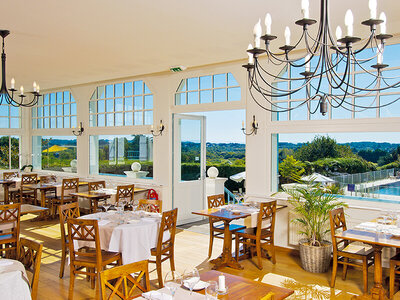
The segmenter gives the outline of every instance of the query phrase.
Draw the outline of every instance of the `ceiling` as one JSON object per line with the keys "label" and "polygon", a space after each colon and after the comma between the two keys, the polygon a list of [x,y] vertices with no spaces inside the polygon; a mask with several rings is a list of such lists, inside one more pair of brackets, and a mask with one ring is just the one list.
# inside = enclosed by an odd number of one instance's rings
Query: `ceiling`
{"label": "ceiling", "polygon": [[[259,18],[264,18],[266,11],[272,14],[272,33],[281,37],[272,44],[275,49],[284,44],[283,34],[285,26],[290,25],[293,40],[301,34],[300,26],[293,25],[294,21],[301,18],[301,0],[160,0],[43,0],[37,1],[15,0],[2,1],[2,10],[1,29],[9,29],[12,33],[6,38],[7,76],[8,86],[11,77],[15,77],[17,87],[23,83],[26,91],[35,79],[43,89],[54,88],[124,77],[166,71],[172,66],[179,65],[190,67],[246,58],[245,50],[252,41],[252,28]],[[341,25],[344,31],[344,15],[347,9],[351,8],[355,16],[355,34],[364,37],[368,35],[368,28],[357,24],[369,17],[368,0],[331,0],[331,23],[334,31],[337,25]],[[378,0],[378,12],[385,10],[388,21],[388,32],[396,34],[400,32],[400,1],[390,0]],[[319,10],[319,0],[310,0],[310,17],[318,20]]]}

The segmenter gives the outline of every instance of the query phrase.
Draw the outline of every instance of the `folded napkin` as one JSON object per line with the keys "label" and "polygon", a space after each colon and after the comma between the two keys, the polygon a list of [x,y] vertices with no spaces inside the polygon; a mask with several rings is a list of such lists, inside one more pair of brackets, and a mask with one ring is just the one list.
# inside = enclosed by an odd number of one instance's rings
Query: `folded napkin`
{"label": "folded napkin", "polygon": [[145,299],[158,300],[171,300],[173,299],[171,295],[156,291],[150,291],[148,292],[142,294],[142,295]]}
{"label": "folded napkin", "polygon": [[102,220],[98,221],[98,226],[103,226],[111,222],[110,220]]}

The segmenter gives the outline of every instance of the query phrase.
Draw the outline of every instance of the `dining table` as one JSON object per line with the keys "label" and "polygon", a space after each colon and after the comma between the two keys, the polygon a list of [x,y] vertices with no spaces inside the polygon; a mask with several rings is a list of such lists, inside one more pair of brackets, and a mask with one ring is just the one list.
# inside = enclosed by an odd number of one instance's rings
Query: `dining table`
{"label": "dining table", "polygon": [[0,183],[3,187],[4,195],[4,204],[9,204],[9,190],[12,185],[14,185],[19,188],[21,182],[21,178],[16,178],[14,179],[0,179]]}
{"label": "dining table", "polygon": [[378,225],[382,228],[372,226],[374,222],[366,222],[358,225],[353,229],[349,229],[342,232],[338,232],[335,234],[335,238],[359,242],[372,246],[374,251],[374,285],[371,289],[369,295],[360,295],[354,299],[387,299],[386,291],[382,283],[382,249],[385,247],[389,247],[400,248],[400,237],[389,232],[398,226],[387,224],[389,225]]}
{"label": "dining table", "polygon": [[224,224],[224,236],[223,249],[221,255],[217,258],[209,261],[214,264],[213,269],[218,269],[227,266],[236,269],[243,269],[239,262],[232,256],[232,233],[229,229],[229,225],[232,221],[251,216],[250,213],[241,211],[235,212],[231,210],[220,207],[213,208],[192,212],[194,214],[216,219],[222,221]]}
{"label": "dining table", "polygon": [[[143,260],[148,260],[151,256],[151,249],[156,246],[161,219],[161,214],[141,211],[126,211],[122,212],[114,211],[100,212],[79,217],[82,219],[97,219],[98,223],[101,249],[113,252],[120,252],[122,255],[122,263],[127,264]],[[85,246],[94,247],[93,243],[79,241],[79,242],[74,241],[74,247],[77,249]],[[165,238],[169,238],[168,234]]]}
{"label": "dining table", "polygon": [[[101,189],[94,191],[91,192],[92,195],[97,193],[110,196],[109,197],[109,200],[110,204],[114,205],[116,203],[117,199],[117,189],[115,188],[101,188]],[[134,191],[134,195],[136,195],[136,194],[148,191],[148,188],[136,188],[135,186]],[[81,196],[84,197],[86,196]]]}
{"label": "dining table", "polygon": [[22,263],[16,260],[2,258],[0,261],[0,283],[1,299],[16,300],[30,300],[31,298],[30,288],[29,281],[25,268]]}
{"label": "dining table", "polygon": [[97,212],[98,208],[98,202],[101,200],[107,199],[111,197],[111,195],[104,192],[94,191],[86,191],[88,192],[84,192],[70,193],[71,196],[75,196],[89,200],[91,205],[89,206],[92,207],[93,207],[93,211],[96,212]]}

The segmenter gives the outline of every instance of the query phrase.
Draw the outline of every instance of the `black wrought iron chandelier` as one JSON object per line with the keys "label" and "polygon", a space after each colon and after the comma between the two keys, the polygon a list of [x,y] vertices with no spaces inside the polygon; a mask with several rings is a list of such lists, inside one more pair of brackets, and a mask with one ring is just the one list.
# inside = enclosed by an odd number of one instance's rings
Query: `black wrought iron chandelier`
{"label": "black wrought iron chandelier", "polygon": [[4,48],[4,39],[10,34],[10,30],[0,30],[0,35],[2,38],[2,52],[1,56],[2,68],[2,78],[0,92],[0,105],[3,104],[3,101],[10,105],[17,107],[30,107],[36,105],[38,101],[40,94],[39,95],[40,87],[34,81],[33,86],[33,92],[29,92],[33,95],[32,99],[28,99],[27,95],[24,94],[24,90],[23,86],[20,87],[20,91],[19,100],[15,100],[14,94],[17,90],[15,88],[15,79],[12,77],[11,82],[10,89],[7,89],[6,82],[6,56]]}
{"label": "black wrought iron chandelier", "polygon": [[[273,53],[270,49],[270,43],[278,37],[271,34],[271,15],[267,14],[265,18],[266,33],[262,35],[261,20],[256,24],[253,31],[255,42],[254,47],[250,44],[247,50],[249,57],[249,62],[242,66],[247,69],[250,95],[261,108],[273,112],[286,112],[297,108],[306,105],[311,114],[317,113],[318,107],[323,116],[328,112],[328,103],[333,108],[341,107],[350,111],[361,111],[386,106],[396,102],[400,97],[388,103],[380,104],[376,92],[386,90],[400,86],[400,82],[394,77],[383,77],[383,70],[389,66],[383,63],[385,41],[393,36],[386,33],[386,17],[383,12],[377,19],[377,0],[369,0],[370,18],[360,23],[370,28],[370,35],[363,41],[353,34],[353,13],[348,9],[345,16],[345,23],[348,32],[343,38],[341,28],[337,26],[335,39],[330,28],[328,0],[321,0],[319,27],[316,37],[312,37],[307,29],[318,21],[309,18],[309,0],[301,0],[303,18],[294,23],[302,27],[303,31],[299,40],[293,45],[290,41],[290,29],[286,26],[285,33],[285,45],[279,48],[281,53]],[[287,77],[269,72],[269,66],[262,66],[260,58],[265,57],[267,62],[284,67],[298,68],[297,77],[292,77],[289,72]],[[353,65],[370,76],[370,80],[364,86],[358,86],[352,81],[353,73]],[[279,100],[286,99],[298,92],[305,91],[306,98],[293,106],[282,105]],[[354,96],[367,96],[374,95],[373,100],[368,103],[354,103],[347,97]],[[300,58],[289,54],[295,49],[300,48],[303,41],[307,53]],[[276,82],[281,80],[291,82],[290,88],[286,89],[278,86]],[[369,51],[373,54],[366,58],[359,59],[359,53]],[[261,40],[265,42],[265,49],[261,49]],[[378,24],[380,28],[379,35],[377,31]],[[361,45],[353,48],[356,43]],[[311,105],[311,101],[318,104]]]}

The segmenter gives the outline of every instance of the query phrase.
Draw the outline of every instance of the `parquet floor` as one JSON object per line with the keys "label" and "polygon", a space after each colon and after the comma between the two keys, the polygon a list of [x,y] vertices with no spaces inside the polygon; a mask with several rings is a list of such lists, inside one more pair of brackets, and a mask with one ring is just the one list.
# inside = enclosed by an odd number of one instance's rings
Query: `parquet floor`
{"label": "parquet floor", "polygon": [[[34,215],[27,215],[22,217],[21,228],[21,235],[28,238],[44,243],[38,291],[38,299],[45,300],[68,299],[69,269],[66,265],[64,278],[58,278],[60,263],[60,249],[61,245],[59,225],[57,221],[30,222]],[[225,272],[246,277],[258,281],[263,281],[263,277],[270,272],[292,278],[304,284],[317,284],[323,286],[329,286],[330,272],[319,274],[308,273],[301,268],[299,258],[294,254],[287,251],[278,250],[276,266],[266,259],[263,262],[263,270],[261,271],[250,261],[243,261],[244,270],[235,270],[228,268],[220,269]],[[175,259],[177,271],[183,272],[185,268],[197,267],[200,272],[210,270],[212,266],[208,261],[208,235],[193,232],[186,230],[178,230],[176,238]],[[346,281],[342,281],[339,267],[336,283],[336,288],[347,292],[359,294],[362,288],[361,271],[356,269],[349,269]],[[96,299],[96,292],[90,288],[90,284],[83,278],[76,278],[74,299]],[[216,239],[214,242],[213,257],[219,256],[222,246],[222,240]],[[150,277],[153,287],[157,289],[155,266],[150,264]],[[170,270],[168,261],[163,264],[163,274]],[[373,273],[369,274],[369,286],[373,285]],[[400,299],[400,296],[394,298]]]}

